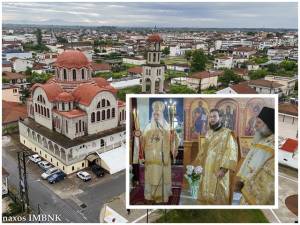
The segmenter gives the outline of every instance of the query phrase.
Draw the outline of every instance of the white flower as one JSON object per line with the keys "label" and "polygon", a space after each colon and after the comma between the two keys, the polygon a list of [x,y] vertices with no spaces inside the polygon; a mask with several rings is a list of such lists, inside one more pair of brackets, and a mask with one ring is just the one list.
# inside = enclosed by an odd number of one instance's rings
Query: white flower
{"label": "white flower", "polygon": [[198,167],[195,167],[194,172],[197,174],[201,174],[203,170],[204,169],[200,166],[196,166]]}
{"label": "white flower", "polygon": [[187,165],[186,168],[187,169],[186,173],[189,175],[191,175],[193,173],[194,167],[193,165]]}

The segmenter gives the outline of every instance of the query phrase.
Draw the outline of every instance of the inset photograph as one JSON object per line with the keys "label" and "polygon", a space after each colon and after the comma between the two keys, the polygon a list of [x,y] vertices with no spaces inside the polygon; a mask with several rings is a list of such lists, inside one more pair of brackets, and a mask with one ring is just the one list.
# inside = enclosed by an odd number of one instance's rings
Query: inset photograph
{"label": "inset photograph", "polygon": [[250,206],[275,206],[276,192],[275,186],[276,182],[275,147],[276,128],[275,123],[275,104],[278,99],[274,96],[260,96],[254,95],[240,96],[192,95],[183,96],[173,95],[162,95],[158,97],[142,95],[131,95],[127,98],[129,123],[127,127],[128,136],[128,172],[127,193],[130,206],[168,206],[176,206],[184,208],[209,206],[246,208]]}

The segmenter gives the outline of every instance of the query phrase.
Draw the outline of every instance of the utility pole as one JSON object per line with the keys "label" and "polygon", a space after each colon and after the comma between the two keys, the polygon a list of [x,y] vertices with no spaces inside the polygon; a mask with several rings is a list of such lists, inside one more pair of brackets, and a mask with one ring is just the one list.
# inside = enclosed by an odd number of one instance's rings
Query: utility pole
{"label": "utility pole", "polygon": [[26,157],[27,157],[32,154],[26,151],[21,151],[19,152],[18,153],[18,161],[19,179],[19,186],[20,196],[22,204],[23,211],[27,210],[28,213],[29,211],[29,200],[28,189],[27,176],[26,161]]}

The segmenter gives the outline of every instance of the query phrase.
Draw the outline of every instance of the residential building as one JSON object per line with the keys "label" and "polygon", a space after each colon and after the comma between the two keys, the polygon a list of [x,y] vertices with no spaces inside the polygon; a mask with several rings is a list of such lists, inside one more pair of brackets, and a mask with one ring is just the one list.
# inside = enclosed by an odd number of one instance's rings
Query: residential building
{"label": "residential building", "polygon": [[186,82],[187,86],[197,91],[200,90],[204,90],[212,86],[215,87],[219,86],[218,85],[218,77],[222,75],[223,73],[223,71],[204,71],[200,72],[196,72],[187,77]]}
{"label": "residential building", "polygon": [[214,69],[218,69],[217,70],[222,68],[226,68],[231,69],[233,66],[233,57],[225,56],[224,57],[220,57],[215,59],[214,62]]}
{"label": "residential building", "polygon": [[283,94],[288,95],[294,92],[295,86],[298,80],[297,81],[297,77],[289,77],[277,76],[269,75],[265,77],[265,80],[278,83],[282,85],[281,90]]}

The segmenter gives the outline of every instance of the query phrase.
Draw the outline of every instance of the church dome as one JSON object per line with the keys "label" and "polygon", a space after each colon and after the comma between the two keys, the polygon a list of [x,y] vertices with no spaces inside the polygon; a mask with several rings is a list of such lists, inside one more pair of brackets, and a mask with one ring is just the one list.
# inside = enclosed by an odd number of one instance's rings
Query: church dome
{"label": "church dome", "polygon": [[87,58],[81,51],[75,50],[67,50],[65,51],[59,55],[55,63],[55,66],[70,69],[75,68],[79,69],[83,67],[90,67],[90,63]]}
{"label": "church dome", "polygon": [[162,42],[163,40],[159,34],[153,34],[149,36],[147,40],[149,41],[147,42]]}
{"label": "church dome", "polygon": [[63,92],[59,94],[56,98],[57,101],[63,102],[67,102],[74,101],[74,96],[73,98],[72,94],[65,92]]}

